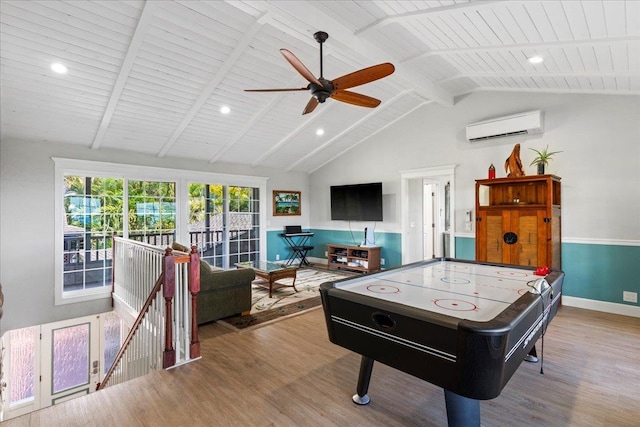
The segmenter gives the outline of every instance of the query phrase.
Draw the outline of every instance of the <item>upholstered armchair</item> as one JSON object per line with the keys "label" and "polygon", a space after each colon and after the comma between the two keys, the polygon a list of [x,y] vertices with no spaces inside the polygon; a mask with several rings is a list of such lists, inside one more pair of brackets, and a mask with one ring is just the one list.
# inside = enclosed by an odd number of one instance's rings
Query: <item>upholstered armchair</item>
{"label": "upholstered armchair", "polygon": [[[248,268],[225,270],[210,266],[207,262],[200,260],[200,291],[197,297],[197,323],[201,324],[214,321],[222,318],[238,314],[249,314],[252,300],[251,293],[251,284],[255,277],[255,273],[253,269]],[[174,242],[171,247],[177,251],[189,253],[189,248]]]}
{"label": "upholstered armchair", "polygon": [[211,268],[208,263],[201,261],[200,268],[200,291],[197,298],[197,320],[198,324],[206,323],[237,314],[249,314],[251,307],[251,284],[255,277],[255,272],[251,269],[224,270]]}

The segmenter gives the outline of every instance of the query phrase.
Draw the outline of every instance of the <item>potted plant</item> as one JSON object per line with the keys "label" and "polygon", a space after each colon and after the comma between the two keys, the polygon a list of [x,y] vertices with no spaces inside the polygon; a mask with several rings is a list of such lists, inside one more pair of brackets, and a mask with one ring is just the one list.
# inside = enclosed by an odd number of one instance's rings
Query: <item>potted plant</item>
{"label": "potted plant", "polygon": [[562,151],[549,152],[548,149],[548,145],[544,149],[540,151],[533,148],[528,148],[533,151],[538,155],[533,160],[529,166],[537,165],[537,172],[540,176],[545,173],[545,167],[552,158],[553,155],[561,152]]}

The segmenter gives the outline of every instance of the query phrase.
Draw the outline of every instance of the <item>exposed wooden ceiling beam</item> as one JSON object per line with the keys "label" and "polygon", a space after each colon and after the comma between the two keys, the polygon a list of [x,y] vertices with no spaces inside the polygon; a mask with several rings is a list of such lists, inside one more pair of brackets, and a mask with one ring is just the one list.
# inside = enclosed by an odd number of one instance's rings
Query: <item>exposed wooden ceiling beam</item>
{"label": "exposed wooden ceiling beam", "polygon": [[[281,93],[272,93],[272,100],[262,108],[230,139],[213,157],[209,159],[209,163],[215,163],[226,152],[234,145],[243,138],[244,135],[250,131],[253,126],[257,123],[279,103],[284,97],[288,95],[285,91]],[[284,85],[286,87],[293,87],[294,82],[298,82],[300,77],[296,76],[290,80],[288,84]]]}
{"label": "exposed wooden ceiling beam", "polygon": [[383,111],[388,108],[401,98],[405,96],[408,93],[412,92],[412,90],[405,90],[403,91],[370,112],[359,120],[353,123],[349,126],[324,143],[320,145],[292,164],[285,170],[288,172],[294,170],[296,166],[304,162],[308,159],[313,157],[354,129],[355,129],[372,117],[379,114]]}
{"label": "exposed wooden ceiling beam", "polygon": [[106,107],[97,132],[92,143],[91,149],[98,149],[111,122],[113,115],[136,58],[145,36],[153,18],[155,11],[159,4],[159,2],[146,1],[144,6],[128,49]]}
{"label": "exposed wooden ceiling beam", "polygon": [[202,90],[198,97],[191,106],[188,111],[174,130],[159,152],[157,157],[164,157],[169,150],[173,145],[209,98],[222,80],[232,68],[240,56],[247,48],[263,25],[269,21],[269,13],[264,13],[257,19],[248,32],[246,32],[227,59],[226,58],[219,70],[212,77]]}
{"label": "exposed wooden ceiling beam", "polygon": [[490,92],[517,92],[540,93],[572,94],[601,95],[637,96],[640,95],[640,90],[622,90],[594,89],[590,88],[588,89],[564,89],[542,88],[520,88],[518,87],[514,88],[500,87],[480,86],[468,92],[492,91]]}
{"label": "exposed wooden ceiling beam", "polygon": [[515,72],[509,71],[501,72],[495,71],[497,72],[464,72],[441,80],[437,83],[442,84],[454,80],[462,78],[538,78],[542,77],[561,78],[571,77],[580,78],[585,77],[590,78],[592,77],[603,78],[633,77],[638,75],[638,71],[595,72],[537,72]]}
{"label": "exposed wooden ceiling beam", "polygon": [[[423,102],[411,109],[407,111],[393,120],[388,122],[383,126],[377,129],[354,144],[351,149],[356,147],[370,138],[376,135],[382,131],[405,117],[423,106],[432,103],[432,100]],[[337,158],[335,157],[315,166],[313,169],[308,172],[310,174],[314,172]]]}
{"label": "exposed wooden ceiling beam", "polygon": [[324,104],[315,111],[307,120],[303,120],[303,122],[286,136],[275,144],[268,150],[252,162],[251,166],[256,167],[265,159],[280,149],[289,141],[306,128],[313,122],[318,120],[325,114],[331,110],[336,104],[336,102],[330,102]]}
{"label": "exposed wooden ceiling beam", "polygon": [[464,54],[475,53],[482,53],[521,50],[545,50],[551,48],[565,48],[591,46],[598,46],[622,43],[636,42],[640,41],[640,36],[630,36],[628,37],[617,37],[594,39],[563,41],[559,41],[536,43],[525,43],[509,44],[493,46],[481,46],[461,48],[439,49],[434,49],[406,59],[401,63],[405,63],[431,56],[440,56]]}
{"label": "exposed wooden ceiling beam", "polygon": [[[360,35],[375,29],[378,29],[387,25],[394,23],[402,22],[410,20],[414,20],[426,16],[435,16],[445,14],[449,14],[453,11],[477,10],[485,7],[491,5],[495,6],[495,3],[501,3],[505,6],[506,2],[499,0],[473,1],[463,3],[457,3],[445,6],[435,7],[427,9],[409,12],[386,17],[378,20],[362,28],[355,31],[355,35]],[[510,4],[521,3],[518,1],[512,0],[508,3]]]}

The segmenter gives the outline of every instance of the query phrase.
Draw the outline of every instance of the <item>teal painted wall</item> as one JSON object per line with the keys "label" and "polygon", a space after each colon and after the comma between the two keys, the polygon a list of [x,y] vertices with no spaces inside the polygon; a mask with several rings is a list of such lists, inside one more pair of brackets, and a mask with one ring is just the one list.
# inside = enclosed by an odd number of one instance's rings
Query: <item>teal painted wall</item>
{"label": "teal painted wall", "polygon": [[[563,295],[606,302],[638,306],[639,304],[629,303],[622,300],[623,291],[630,291],[640,294],[640,246],[603,245],[597,244],[569,243],[562,243],[562,269],[566,275],[563,286]],[[475,259],[475,239],[456,237],[456,257],[466,259]]]}
{"label": "teal painted wall", "polygon": [[622,297],[624,291],[630,291],[640,293],[640,246],[624,246],[566,243],[562,243],[562,266],[566,276],[563,288],[564,295],[602,301],[638,306],[638,304],[623,302]]}
{"label": "teal painted wall", "polygon": [[[636,306],[640,305],[622,301],[623,290],[640,293],[640,246],[630,246],[572,243],[562,243],[562,264],[565,277],[563,295],[593,300]],[[326,244],[330,243],[358,245],[364,238],[364,231],[325,230],[311,229],[315,234],[309,244],[315,247],[308,256],[325,259]],[[381,257],[385,259],[385,268],[400,266],[402,261],[401,250],[401,233],[375,232],[375,243],[382,247]],[[272,231],[267,233],[268,260],[275,260],[278,253],[282,261],[292,253],[280,235],[281,231]],[[475,238],[456,237],[456,258],[475,260]]]}
{"label": "teal painted wall", "polygon": [[456,251],[455,258],[460,259],[471,260],[475,260],[475,238],[455,237],[455,249]]}
{"label": "teal painted wall", "polygon": [[279,235],[283,232],[280,230],[278,231],[267,231],[267,260],[273,261],[276,260],[276,255],[278,255],[281,260],[285,260],[291,254],[291,250],[288,247],[284,239]]}
{"label": "teal painted wall", "polygon": [[[358,231],[351,232],[342,230],[331,230],[309,229],[315,234],[308,243],[315,248],[309,252],[308,256],[318,258],[325,258],[326,245],[329,243],[355,245],[360,244],[364,238],[364,231]],[[385,268],[400,266],[402,261],[401,252],[401,233],[395,233],[375,232],[375,244],[382,247],[381,252],[381,258],[385,259]],[[287,245],[285,241],[280,235],[282,231],[267,231],[267,259],[272,260],[276,260],[276,253],[283,260],[288,258],[291,254],[291,250]]]}

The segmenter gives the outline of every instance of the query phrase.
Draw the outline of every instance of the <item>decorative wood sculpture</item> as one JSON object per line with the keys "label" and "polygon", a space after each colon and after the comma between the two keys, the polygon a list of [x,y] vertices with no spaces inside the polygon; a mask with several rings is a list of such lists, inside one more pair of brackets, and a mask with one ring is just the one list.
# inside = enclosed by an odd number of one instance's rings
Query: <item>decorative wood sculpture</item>
{"label": "decorative wood sculpture", "polygon": [[520,145],[518,142],[515,146],[512,152],[505,162],[505,172],[507,173],[507,177],[518,177],[526,175],[520,158]]}

